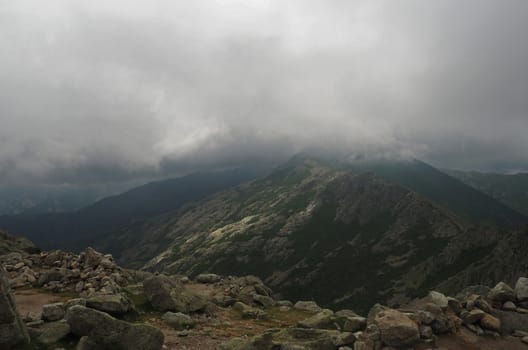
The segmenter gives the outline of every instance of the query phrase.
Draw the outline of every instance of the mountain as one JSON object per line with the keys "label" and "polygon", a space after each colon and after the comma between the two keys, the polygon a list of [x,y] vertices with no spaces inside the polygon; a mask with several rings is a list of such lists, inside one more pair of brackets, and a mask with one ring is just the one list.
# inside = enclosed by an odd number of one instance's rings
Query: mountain
{"label": "mountain", "polygon": [[474,171],[469,172],[454,170],[442,170],[451,176],[480,191],[494,198],[504,204],[527,216],[528,216],[528,173],[508,174],[474,172]]}
{"label": "mountain", "polygon": [[489,254],[502,233],[494,228],[476,228],[416,192],[372,173],[351,172],[308,158],[295,158],[266,177],[222,192],[174,212],[146,220],[139,225],[130,225],[99,239],[96,243],[97,249],[110,250],[121,263],[134,267],[144,266],[148,270],[191,275],[207,272],[223,274],[253,274],[260,277],[277,292],[290,299],[314,299],[326,306],[345,307],[363,310],[376,301],[402,303],[421,294],[464,269],[471,263]]}
{"label": "mountain", "polygon": [[343,162],[340,167],[356,172],[372,172],[422,195],[437,204],[466,220],[475,224],[487,224],[511,228],[520,227],[528,223],[527,217],[506,204],[500,202],[491,194],[468,185],[458,179],[447,174],[424,162],[415,160],[386,161],[361,161]]}
{"label": "mountain", "polygon": [[15,233],[21,233],[43,248],[75,248],[84,246],[84,240],[89,242],[90,238],[134,221],[139,221],[151,216],[174,210],[187,203],[201,199],[217,191],[236,185],[254,178],[266,170],[261,167],[247,167],[215,172],[191,174],[183,177],[149,183],[132,189],[119,195],[105,198],[89,206],[73,212],[44,214],[27,214],[11,216],[0,216],[0,227]]}
{"label": "mountain", "polygon": [[76,210],[93,203],[104,196],[112,193],[121,192],[126,189],[122,185],[108,186],[95,186],[91,185],[83,186],[51,185],[0,185],[0,215],[34,214],[63,212]]}

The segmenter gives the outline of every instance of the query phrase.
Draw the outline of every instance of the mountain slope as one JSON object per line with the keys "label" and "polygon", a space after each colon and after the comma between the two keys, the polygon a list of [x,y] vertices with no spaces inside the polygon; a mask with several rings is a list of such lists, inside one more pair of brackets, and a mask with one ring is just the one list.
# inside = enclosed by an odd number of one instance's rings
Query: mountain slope
{"label": "mountain slope", "polygon": [[145,265],[146,269],[193,275],[204,272],[213,272],[223,274],[256,274],[283,296],[293,299],[314,299],[323,304],[362,310],[376,301],[404,302],[434,286],[447,277],[459,272],[472,262],[490,252],[498,236],[497,232],[471,229],[461,220],[412,191],[370,173],[360,174],[336,170],[311,159],[297,159],[271,173],[268,177],[223,192],[176,212],[145,221],[141,227],[133,226],[123,229],[101,241],[99,248],[103,249],[116,244],[124,248],[117,258],[123,263],[137,267],[150,255],[157,254]]}
{"label": "mountain slope", "polygon": [[217,191],[230,187],[257,177],[265,170],[256,168],[241,168],[227,171],[193,174],[178,178],[149,183],[116,196],[105,198],[89,206],[74,212],[31,215],[0,216],[0,227],[16,233],[20,232],[40,246],[46,248],[75,248],[84,246],[79,241],[85,241],[97,235],[129,223],[176,209],[188,202],[198,200]]}
{"label": "mountain slope", "polygon": [[355,172],[372,172],[422,195],[430,200],[468,221],[475,224],[492,224],[501,227],[519,227],[528,223],[528,218],[520,213],[479,190],[469,186],[457,179],[444,173],[424,162],[418,160],[400,161],[389,161],[385,160],[376,162],[367,161],[346,163],[342,166]]}
{"label": "mountain slope", "polygon": [[527,216],[528,216],[528,173],[510,174],[485,173],[477,172],[468,172],[453,170],[442,170],[451,176],[458,179],[468,185],[494,198],[504,204]]}

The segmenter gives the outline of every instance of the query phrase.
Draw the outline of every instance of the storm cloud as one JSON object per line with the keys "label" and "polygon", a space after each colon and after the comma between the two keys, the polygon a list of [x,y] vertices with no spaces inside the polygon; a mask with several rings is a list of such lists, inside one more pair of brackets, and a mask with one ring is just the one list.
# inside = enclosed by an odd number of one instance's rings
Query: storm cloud
{"label": "storm cloud", "polygon": [[503,171],[528,169],[528,46],[525,38],[528,31],[528,3],[524,0],[470,0],[466,1],[376,0],[352,1],[305,0],[81,1],[16,1],[0,1],[0,182],[93,183],[149,177],[284,158],[302,150],[319,149],[388,156],[418,157],[441,167]]}

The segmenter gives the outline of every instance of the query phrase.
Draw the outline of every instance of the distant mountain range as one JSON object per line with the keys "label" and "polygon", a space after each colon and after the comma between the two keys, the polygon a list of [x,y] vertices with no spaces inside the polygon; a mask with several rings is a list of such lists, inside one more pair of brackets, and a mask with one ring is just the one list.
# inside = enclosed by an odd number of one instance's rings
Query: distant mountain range
{"label": "distant mountain range", "polygon": [[469,172],[453,170],[443,170],[444,172],[470,186],[492,197],[504,204],[527,216],[528,216],[528,173],[508,174],[487,173],[477,172]]}
{"label": "distant mountain range", "polygon": [[[351,307],[358,310],[380,300],[395,304],[404,302],[442,284],[447,289],[446,281],[455,275],[462,276],[469,265],[494,254],[494,248],[501,239],[511,235],[508,230],[488,223],[501,223],[508,227],[527,223],[526,218],[491,198],[468,187],[422,162],[414,161],[400,163],[401,170],[395,171],[396,163],[387,166],[382,176],[355,166],[331,163],[299,156],[278,168],[266,177],[227,190],[173,212],[146,220],[138,225],[129,225],[99,238],[95,243],[98,249],[112,252],[124,265],[193,276],[204,271],[225,274],[254,274],[262,278],[278,292],[291,299],[314,299],[324,304],[339,307]],[[461,212],[471,214],[476,223],[461,218],[446,208],[452,206],[455,210],[461,208],[459,201],[480,200],[472,210]],[[410,190],[411,186],[443,200],[439,205],[419,192]],[[389,180],[387,174],[406,181],[408,188]],[[493,210],[500,210],[499,214],[486,219],[485,214]],[[439,195],[446,190],[461,191],[450,195]],[[433,191],[436,175],[439,187]],[[478,226],[479,217],[486,226]],[[418,181],[412,182],[410,174]],[[430,176],[419,181],[420,176]]]}
{"label": "distant mountain range", "polygon": [[183,177],[149,183],[132,189],[121,194],[105,198],[79,210],[67,212],[11,215],[0,216],[0,227],[14,233],[22,234],[30,239],[42,248],[66,248],[71,249],[82,248],[85,242],[90,242],[91,238],[118,227],[169,211],[174,210],[187,203],[201,199],[217,191],[236,185],[254,178],[260,175],[265,171],[266,167],[248,167],[215,172],[191,174]]}
{"label": "distant mountain range", "polygon": [[271,171],[264,167],[241,168],[218,172],[194,174],[179,178],[146,184],[116,196],[106,198],[74,212],[51,214],[0,216],[0,227],[27,236],[43,248],[82,249],[90,245],[101,251],[111,252],[120,264],[130,267],[194,276],[204,272],[259,276],[277,292],[290,299],[316,299],[323,305],[352,308],[361,311],[377,301],[399,304],[421,295],[432,287],[452,293],[468,283],[493,283],[495,278],[518,277],[528,266],[528,259],[518,246],[524,248],[528,218],[506,200],[472,185],[460,174],[449,175],[419,160],[375,161],[333,159],[299,155]]}

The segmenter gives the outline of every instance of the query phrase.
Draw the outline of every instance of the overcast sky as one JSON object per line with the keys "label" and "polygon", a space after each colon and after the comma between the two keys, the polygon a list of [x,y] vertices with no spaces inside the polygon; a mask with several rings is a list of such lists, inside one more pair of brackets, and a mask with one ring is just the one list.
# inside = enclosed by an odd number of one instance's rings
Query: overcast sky
{"label": "overcast sky", "polygon": [[303,0],[75,1],[0,0],[0,182],[75,183],[118,181],[241,163],[251,159],[263,160],[284,157],[307,148],[337,149],[360,153],[418,157],[441,167],[488,170],[528,169],[528,0],[357,1]]}

